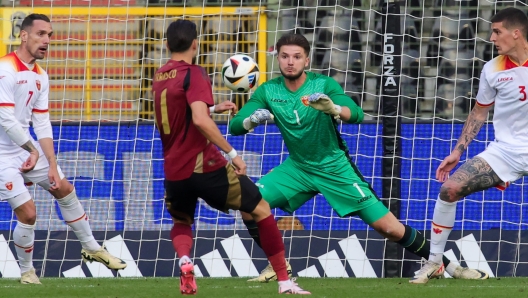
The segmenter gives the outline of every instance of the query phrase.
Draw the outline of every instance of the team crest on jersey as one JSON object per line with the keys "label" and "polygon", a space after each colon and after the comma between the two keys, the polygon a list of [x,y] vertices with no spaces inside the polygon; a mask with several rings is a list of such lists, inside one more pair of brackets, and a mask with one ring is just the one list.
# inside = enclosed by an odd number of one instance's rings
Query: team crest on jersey
{"label": "team crest on jersey", "polygon": [[41,82],[38,80],[36,80],[36,86],[38,91],[40,91],[41,87]]}
{"label": "team crest on jersey", "polygon": [[307,95],[303,96],[301,98],[302,103],[306,106],[309,106],[309,102],[308,100],[309,96]]}
{"label": "team crest on jersey", "polygon": [[13,183],[11,182],[7,182],[5,185],[8,190],[11,191],[13,187]]}

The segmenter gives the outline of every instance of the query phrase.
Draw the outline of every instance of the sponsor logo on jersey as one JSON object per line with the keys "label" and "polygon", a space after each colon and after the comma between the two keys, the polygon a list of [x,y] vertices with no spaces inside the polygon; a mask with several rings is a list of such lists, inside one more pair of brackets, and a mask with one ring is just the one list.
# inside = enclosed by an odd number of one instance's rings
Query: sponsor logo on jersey
{"label": "sponsor logo on jersey", "polygon": [[11,182],[7,182],[5,185],[8,190],[11,191],[13,187],[13,183]]}
{"label": "sponsor logo on jersey", "polygon": [[301,97],[301,101],[305,106],[309,106],[309,102],[308,100],[309,96],[307,95]]}
{"label": "sponsor logo on jersey", "polygon": [[271,99],[271,102],[285,103],[288,101],[284,99],[280,99],[274,98],[275,99]]}
{"label": "sponsor logo on jersey", "polygon": [[513,81],[513,77],[500,77],[497,82],[502,82]]}
{"label": "sponsor logo on jersey", "polygon": [[41,89],[41,82],[38,80],[36,80],[36,86],[38,91],[42,90]]}
{"label": "sponsor logo on jersey", "polygon": [[27,80],[21,80],[17,81],[17,84],[26,84],[27,82]]}

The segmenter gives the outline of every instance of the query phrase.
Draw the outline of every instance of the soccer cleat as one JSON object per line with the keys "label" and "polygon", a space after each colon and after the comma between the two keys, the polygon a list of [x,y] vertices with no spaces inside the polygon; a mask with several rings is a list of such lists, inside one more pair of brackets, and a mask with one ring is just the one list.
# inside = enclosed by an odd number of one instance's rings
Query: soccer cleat
{"label": "soccer cleat", "polygon": [[35,272],[35,270],[36,269],[32,268],[30,270],[25,272],[21,274],[21,281],[20,279],[21,284],[41,284],[41,283],[38,277]]}
{"label": "soccer cleat", "polygon": [[299,285],[295,282],[296,278],[293,278],[288,281],[286,281],[283,285],[282,282],[279,285],[279,294],[293,294],[306,295],[310,295],[311,293],[299,287]]}
{"label": "soccer cleat", "polygon": [[411,280],[409,280],[409,283],[418,284],[423,284],[427,283],[430,279],[437,278],[443,278],[444,276],[445,269],[443,264],[438,264],[433,262],[427,261],[426,262],[423,267],[419,270]]}
{"label": "soccer cleat", "polygon": [[191,262],[187,262],[180,267],[180,290],[183,295],[196,295],[197,293],[197,287],[194,275],[194,266]]}
{"label": "soccer cleat", "polygon": [[106,266],[107,268],[117,270],[126,268],[127,264],[122,260],[112,255],[106,250],[103,245],[99,250],[95,251],[90,251],[83,248],[81,252],[82,258],[85,262],[91,262],[95,261],[100,263]]}
{"label": "soccer cleat", "polygon": [[456,270],[455,271],[452,275],[453,278],[458,279],[483,280],[486,279],[490,278],[489,277],[488,273],[478,269],[472,269],[465,267],[457,266]]}
{"label": "soccer cleat", "polygon": [[[271,265],[272,264],[268,264],[261,272],[259,276],[255,278],[247,280],[252,282],[254,282],[252,281],[266,283],[270,281],[274,281],[277,280],[277,276]],[[288,277],[291,278],[292,276],[292,269],[291,265],[287,262],[286,261]]]}

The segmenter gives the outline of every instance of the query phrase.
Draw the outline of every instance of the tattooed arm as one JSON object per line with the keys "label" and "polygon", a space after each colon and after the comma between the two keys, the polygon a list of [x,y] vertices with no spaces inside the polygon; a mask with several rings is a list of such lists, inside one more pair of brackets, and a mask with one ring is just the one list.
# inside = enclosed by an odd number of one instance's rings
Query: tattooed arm
{"label": "tattooed arm", "polygon": [[39,154],[36,148],[30,139],[29,141],[28,141],[22,145],[20,147],[25,150],[29,152],[30,153],[37,154],[37,155]]}
{"label": "tattooed arm", "polygon": [[468,147],[471,142],[478,133],[488,117],[489,109],[490,111],[491,106],[481,106],[475,103],[475,105],[469,114],[467,119],[464,125],[462,132],[452,153],[458,153],[460,157],[462,154]]}
{"label": "tattooed arm", "polygon": [[436,174],[436,178],[441,182],[446,181],[450,173],[456,166],[459,162],[462,154],[467,148],[471,142],[480,130],[482,126],[487,119],[489,110],[491,106],[480,106],[477,103],[469,114],[457,143],[451,154],[444,159],[437,169]]}

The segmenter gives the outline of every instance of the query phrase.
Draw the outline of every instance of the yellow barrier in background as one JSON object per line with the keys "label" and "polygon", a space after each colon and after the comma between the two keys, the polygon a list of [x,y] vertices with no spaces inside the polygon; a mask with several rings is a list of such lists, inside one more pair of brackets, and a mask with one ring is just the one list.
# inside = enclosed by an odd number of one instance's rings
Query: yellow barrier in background
{"label": "yellow barrier in background", "polygon": [[[235,100],[240,107],[247,98],[246,94],[233,94],[221,83],[220,69],[224,61],[230,56],[236,53],[246,53],[254,57],[259,64],[262,73],[266,73],[266,37],[267,20],[263,7],[153,7],[149,8],[135,7],[37,7],[33,8],[0,8],[2,37],[0,47],[0,55],[4,55],[16,49],[19,43],[20,27],[23,18],[30,13],[41,13],[50,17],[54,31],[48,55],[39,64],[47,70],[50,77],[50,109],[53,120],[131,120],[152,118],[152,102],[150,91],[152,77],[156,69],[163,65],[168,57],[164,44],[163,35],[170,22],[183,17],[196,23],[199,31],[200,51],[197,63],[205,67],[211,76],[216,101]],[[267,76],[261,74],[259,83],[263,83]]]}

